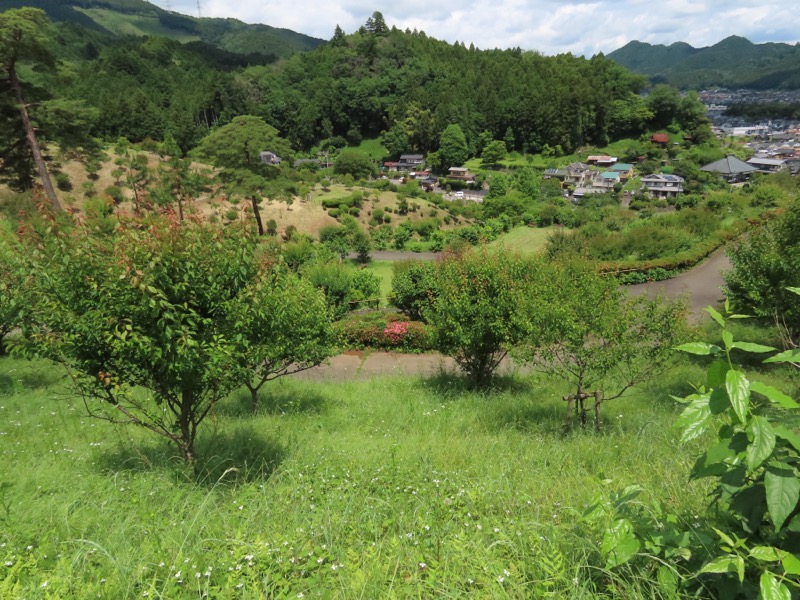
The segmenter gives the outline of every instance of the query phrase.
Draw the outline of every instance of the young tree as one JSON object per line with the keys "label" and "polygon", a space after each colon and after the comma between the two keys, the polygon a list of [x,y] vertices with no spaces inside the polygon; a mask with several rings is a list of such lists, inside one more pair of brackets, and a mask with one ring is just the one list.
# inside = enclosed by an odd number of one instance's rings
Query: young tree
{"label": "young tree", "polygon": [[[174,217],[151,216],[124,222],[115,236],[93,236],[81,226],[41,236],[29,231],[23,239],[24,268],[31,274],[27,298],[29,305],[23,327],[27,351],[65,365],[90,414],[110,421],[138,425],[174,443],[186,463],[194,463],[197,430],[218,401],[251,377],[254,364],[273,355],[274,348],[302,348],[308,341],[303,331],[300,343],[294,337],[292,305],[314,307],[319,298],[306,287],[287,282],[280,271],[268,271],[269,263],[254,259],[259,240],[249,228],[221,228],[189,218],[182,225]],[[293,293],[283,296],[279,290],[291,288]]]}
{"label": "young tree", "polygon": [[545,372],[552,374],[569,383],[573,390],[564,397],[567,402],[567,427],[571,423],[572,406],[585,426],[588,409],[584,401],[592,397],[596,423],[600,426],[600,412],[602,403],[619,397],[630,388],[651,378],[669,367],[674,355],[673,348],[686,340],[688,332],[685,301],[643,297],[631,298],[625,296],[614,279],[596,274],[589,265],[582,262],[573,262],[556,266],[547,287],[536,291],[548,300],[549,311],[535,314],[536,336],[529,348],[523,347],[519,355],[530,360]]}
{"label": "young tree", "polygon": [[374,176],[376,172],[375,163],[365,154],[356,150],[344,149],[337,158],[334,164],[334,173],[342,175],[351,175],[355,180],[366,179]]}
{"label": "young tree", "polygon": [[20,61],[31,61],[45,63],[53,61],[46,47],[48,36],[47,30],[48,20],[43,10],[25,7],[6,11],[0,14],[0,72],[5,74],[7,84],[14,95],[28,145],[32,154],[34,163],[46,195],[55,210],[60,212],[61,206],[51,179],[30,117],[21,82],[18,77],[17,66]]}
{"label": "young tree", "polygon": [[726,285],[726,294],[737,311],[776,321],[785,334],[787,345],[796,346],[800,340],[800,303],[795,295],[787,288],[800,284],[800,200],[795,200],[781,217],[758,228],[731,246],[727,251],[733,268],[724,274]]}
{"label": "young tree", "polygon": [[203,139],[196,149],[192,151],[193,155],[209,160],[216,166],[232,169],[249,169],[268,176],[272,171],[278,173],[276,169],[263,163],[260,157],[261,152],[270,151],[290,164],[293,154],[289,142],[281,137],[279,131],[258,117],[245,115],[236,117],[228,124],[213,131]]}
{"label": "young tree", "polygon": [[491,168],[496,167],[506,156],[507,152],[505,144],[503,141],[496,140],[488,143],[484,148],[482,154],[482,163]]}
{"label": "young tree", "polygon": [[300,372],[319,365],[333,353],[333,332],[324,295],[307,281],[266,262],[259,270],[256,281],[237,297],[231,312],[237,315],[235,339],[238,343],[236,353],[247,361],[249,369],[245,374],[244,385],[250,392],[253,411],[258,409],[258,393],[266,383],[280,377]]}
{"label": "young tree", "polygon": [[442,172],[446,172],[450,167],[462,165],[467,159],[469,155],[467,141],[462,129],[458,124],[450,124],[441,134],[439,147],[437,154],[439,163],[438,166]]}
{"label": "young tree", "polygon": [[541,261],[525,258],[503,251],[490,256],[483,250],[448,256],[438,264],[430,279],[436,294],[430,303],[422,309],[425,319],[434,326],[436,334],[435,345],[440,352],[454,358],[475,388],[489,386],[499,364],[512,348],[526,340],[532,342],[537,337],[532,314],[539,309],[538,298],[533,291],[540,286],[545,274],[545,265]]}

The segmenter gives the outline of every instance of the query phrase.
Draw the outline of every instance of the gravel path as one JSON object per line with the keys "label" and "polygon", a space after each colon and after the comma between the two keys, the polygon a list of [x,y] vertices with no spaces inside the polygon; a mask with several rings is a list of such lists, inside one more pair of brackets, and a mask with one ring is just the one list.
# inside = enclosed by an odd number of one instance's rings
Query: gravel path
{"label": "gravel path", "polygon": [[[293,376],[300,379],[320,381],[338,381],[359,380],[385,375],[414,375],[433,376],[439,373],[456,371],[457,367],[452,359],[438,354],[406,354],[373,351],[369,352],[350,352],[331,358],[328,363]],[[672,297],[688,293],[690,318],[695,324],[708,317],[704,309],[708,305],[718,306],[723,300],[721,289],[723,282],[721,273],[730,267],[730,263],[723,250],[719,250],[695,268],[673,279],[657,282],[628,286],[629,293],[635,296],[645,294],[653,297],[659,293]],[[372,257],[380,260],[431,259],[439,255],[431,253],[392,252],[375,252]],[[516,369],[511,361],[505,361],[501,367],[500,372],[511,372]]]}

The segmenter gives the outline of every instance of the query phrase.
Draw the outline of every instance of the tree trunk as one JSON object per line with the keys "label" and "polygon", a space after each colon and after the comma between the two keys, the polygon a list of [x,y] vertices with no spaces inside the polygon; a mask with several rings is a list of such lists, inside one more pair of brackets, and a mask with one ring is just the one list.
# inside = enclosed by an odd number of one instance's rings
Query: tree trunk
{"label": "tree trunk", "polygon": [[179,445],[184,462],[188,465],[194,465],[195,458],[194,451],[194,446],[195,430],[192,424],[191,415],[194,402],[191,392],[183,391],[181,401],[179,418],[180,438]]}
{"label": "tree trunk", "polygon": [[264,236],[264,229],[256,197],[251,195],[251,200],[252,206],[256,220],[258,229],[259,236]]}
{"label": "tree trunk", "polygon": [[51,203],[55,211],[60,212],[62,209],[51,180],[27,110],[21,86],[16,74],[15,63],[13,62],[7,66],[9,75],[9,81],[11,86],[15,93],[24,127],[28,144],[31,150],[40,180],[47,196]]}

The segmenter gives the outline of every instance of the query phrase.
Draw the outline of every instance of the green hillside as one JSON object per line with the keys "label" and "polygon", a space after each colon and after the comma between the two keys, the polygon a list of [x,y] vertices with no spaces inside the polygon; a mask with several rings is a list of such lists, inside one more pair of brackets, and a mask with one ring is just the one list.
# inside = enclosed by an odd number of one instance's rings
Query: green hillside
{"label": "green hillside", "polygon": [[116,36],[163,36],[182,42],[201,41],[227,51],[242,54],[258,54],[284,57],[318,47],[324,41],[288,30],[271,27],[267,25],[252,25],[233,19],[198,18],[166,11],[144,0],[0,0],[0,11],[25,6],[43,9],[53,21],[73,23]]}
{"label": "green hillside", "polygon": [[713,86],[738,87],[757,89],[800,89],[800,47],[781,43],[754,44],[741,36],[731,36],[710,47],[696,48],[682,42],[676,43],[669,46],[657,45],[634,41],[609,54],[608,58],[634,71],[649,76],[653,82],[665,82],[686,89],[696,89]]}

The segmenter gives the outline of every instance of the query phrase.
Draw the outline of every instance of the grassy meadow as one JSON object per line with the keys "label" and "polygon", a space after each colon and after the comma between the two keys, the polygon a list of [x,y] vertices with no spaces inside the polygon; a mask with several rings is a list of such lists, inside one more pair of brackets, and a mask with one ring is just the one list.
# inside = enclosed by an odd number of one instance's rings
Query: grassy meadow
{"label": "grassy meadow", "polygon": [[495,392],[476,393],[464,389],[461,379],[445,372],[433,378],[409,377],[336,382],[278,380],[264,393],[258,414],[251,414],[248,394],[234,394],[206,421],[198,443],[198,475],[186,471],[169,446],[146,432],[86,418],[82,400],[72,395],[65,374],[49,364],[3,357],[0,362],[0,563],[0,598],[418,598],[439,597],[532,598],[653,597],[645,588],[601,569],[598,533],[581,520],[582,511],[597,496],[636,482],[682,515],[700,514],[705,504],[703,483],[688,483],[687,476],[699,448],[678,445],[679,433],[670,425],[681,408],[668,397],[690,392],[688,381],[702,381],[703,369],[687,363],[645,389],[605,405],[605,429],[564,433],[564,383],[523,373],[503,379]]}

